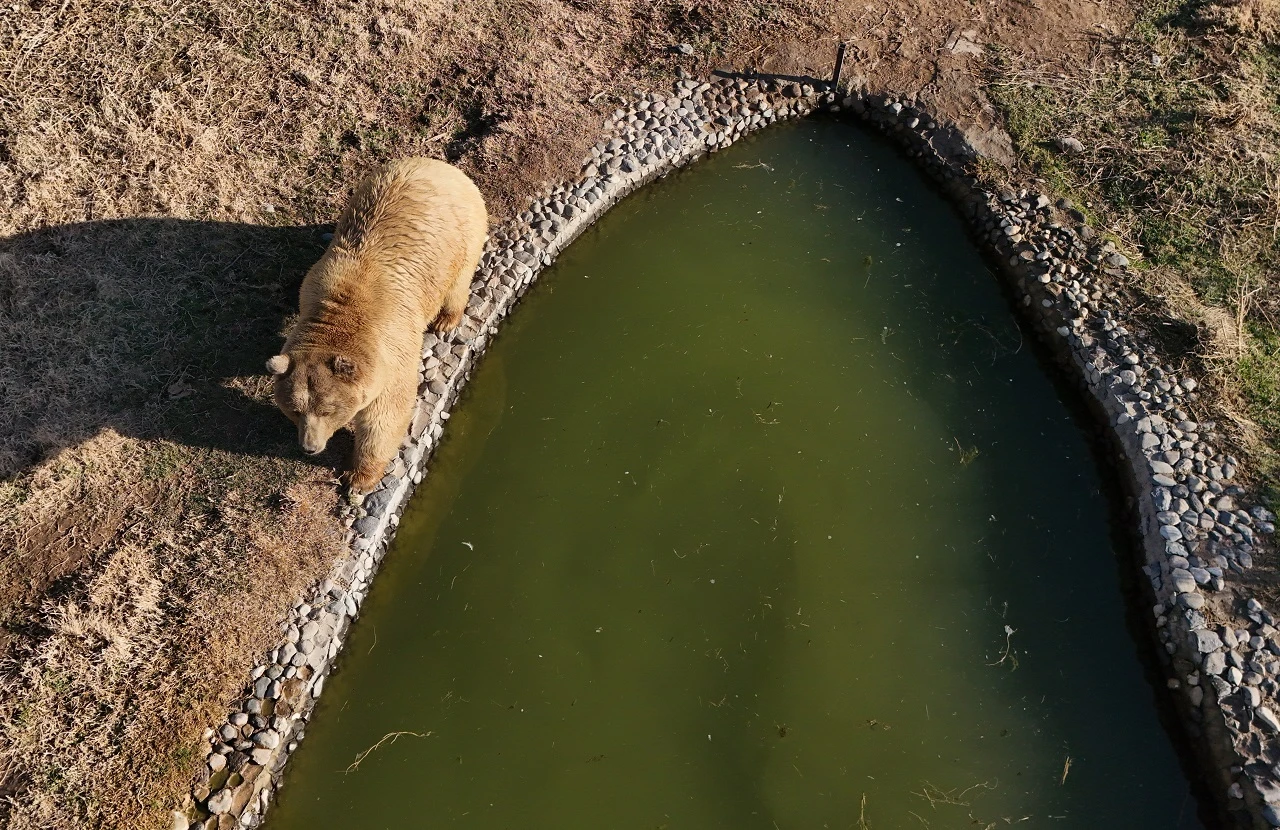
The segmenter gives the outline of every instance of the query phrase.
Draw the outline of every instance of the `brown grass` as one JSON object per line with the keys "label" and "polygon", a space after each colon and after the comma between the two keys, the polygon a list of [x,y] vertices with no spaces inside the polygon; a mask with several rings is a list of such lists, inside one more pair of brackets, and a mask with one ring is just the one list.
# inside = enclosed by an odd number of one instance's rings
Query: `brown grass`
{"label": "brown grass", "polygon": [[[195,510],[211,493],[195,467],[174,470],[174,478],[133,493],[106,508],[124,515],[110,541],[72,589],[45,599],[38,618],[43,631],[3,680],[0,725],[10,788],[20,793],[8,818],[10,828],[66,826],[69,819],[105,827],[104,817],[158,817],[193,773],[198,732],[224,715],[227,694],[246,674],[253,658],[278,640],[279,597],[297,597],[305,586],[319,578],[340,549],[341,537],[316,532],[328,526],[337,496],[327,482],[292,483],[278,501],[229,490]],[[148,458],[116,458],[115,476],[143,475]]]}

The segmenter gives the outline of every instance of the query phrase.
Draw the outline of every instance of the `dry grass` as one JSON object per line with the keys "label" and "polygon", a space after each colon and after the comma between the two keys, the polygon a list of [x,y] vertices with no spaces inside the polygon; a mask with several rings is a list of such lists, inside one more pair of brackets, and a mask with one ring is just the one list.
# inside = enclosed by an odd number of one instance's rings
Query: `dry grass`
{"label": "dry grass", "polygon": [[[232,489],[196,510],[202,496],[211,496],[196,467],[175,469],[174,475],[114,505],[125,515],[89,576],[83,574],[73,589],[46,598],[38,616],[43,632],[9,669],[0,686],[0,727],[10,788],[23,795],[13,801],[9,828],[66,826],[73,821],[90,826],[136,826],[145,815],[154,823],[192,774],[199,732],[224,714],[229,680],[233,688],[249,669],[251,660],[277,640],[278,596],[297,596],[304,586],[320,577],[340,548],[341,536],[316,534],[327,525],[337,496],[327,482],[294,483],[274,505]],[[116,472],[143,474],[149,458],[117,458]]]}
{"label": "dry grass", "polygon": [[[1000,109],[1021,156],[1056,192],[1068,195],[1101,231],[1141,254],[1132,287],[1140,291],[1139,314],[1165,354],[1209,381],[1210,405],[1242,455],[1254,457],[1272,501],[1280,495],[1280,471],[1276,451],[1280,444],[1280,184],[1280,4],[1275,0],[1254,0],[1218,5],[1190,0],[1162,0],[1148,4],[1125,36],[1097,38],[1089,64],[1070,74],[1050,73],[1008,51],[995,54],[987,90]],[[1059,136],[1074,137],[1084,145],[1084,152],[1067,156],[1054,145]]]}

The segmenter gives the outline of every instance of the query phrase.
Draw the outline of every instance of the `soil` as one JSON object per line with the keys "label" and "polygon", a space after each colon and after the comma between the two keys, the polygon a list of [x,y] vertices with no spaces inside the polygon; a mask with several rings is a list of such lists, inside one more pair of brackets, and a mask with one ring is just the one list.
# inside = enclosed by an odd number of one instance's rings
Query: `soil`
{"label": "soil", "polygon": [[853,83],[916,97],[1013,176],[1021,163],[984,88],[989,55],[996,51],[1048,75],[1079,76],[1089,72],[1102,43],[1130,29],[1142,4],[1138,0],[1045,4],[1022,0],[828,3],[815,0],[514,0],[241,4],[18,0],[0,10],[0,211],[0,648],[0,823],[12,827],[162,827],[198,769],[199,732],[222,717],[289,606],[338,554],[344,529],[333,511],[338,450],[309,461],[296,449],[291,426],[269,405],[262,366],[296,306],[296,288],[355,181],[386,159],[416,154],[448,159],[476,178],[497,223],[518,213],[542,184],[575,173],[609,113],[635,90],[664,89],[678,71],[742,70],[827,79],[839,40],[851,44],[843,75]]}

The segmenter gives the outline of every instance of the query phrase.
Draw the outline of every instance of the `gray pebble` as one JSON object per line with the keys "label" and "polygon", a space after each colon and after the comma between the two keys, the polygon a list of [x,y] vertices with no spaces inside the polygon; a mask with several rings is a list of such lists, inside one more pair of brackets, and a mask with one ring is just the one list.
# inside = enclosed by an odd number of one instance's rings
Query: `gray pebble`
{"label": "gray pebble", "polygon": [[1197,650],[1200,654],[1207,654],[1218,650],[1222,648],[1222,643],[1221,639],[1217,633],[1206,629],[1196,629],[1190,632],[1190,637],[1191,643]]}
{"label": "gray pebble", "polygon": [[1255,718],[1263,724],[1267,729],[1273,733],[1280,733],[1280,720],[1277,720],[1276,716],[1267,706],[1259,706],[1254,709]]}
{"label": "gray pebble", "polygon": [[223,789],[210,797],[206,803],[207,810],[216,815],[221,815],[227,813],[230,809],[232,805],[233,795],[230,789]]}
{"label": "gray pebble", "polygon": [[257,746],[267,749],[274,749],[279,746],[280,740],[280,736],[273,730],[267,729],[254,733],[251,739]]}

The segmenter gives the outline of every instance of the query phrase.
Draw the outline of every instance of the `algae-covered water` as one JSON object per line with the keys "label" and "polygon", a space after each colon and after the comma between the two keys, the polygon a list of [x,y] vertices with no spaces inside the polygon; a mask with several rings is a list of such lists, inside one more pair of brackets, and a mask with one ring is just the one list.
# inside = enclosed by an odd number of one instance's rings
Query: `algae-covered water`
{"label": "algae-covered water", "polygon": [[1031,827],[1088,830],[1199,827],[1195,803],[1156,708],[1126,617],[1107,501],[1086,440],[1018,330],[994,279],[940,198],[892,150],[849,125],[815,121],[771,129],[629,198],[570,248],[526,298],[475,374],[324,695],[268,825],[274,830],[326,827],[581,830]]}

